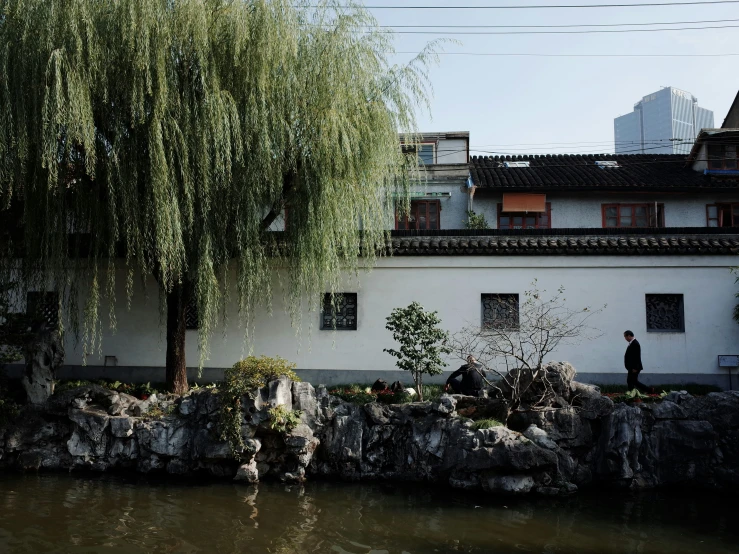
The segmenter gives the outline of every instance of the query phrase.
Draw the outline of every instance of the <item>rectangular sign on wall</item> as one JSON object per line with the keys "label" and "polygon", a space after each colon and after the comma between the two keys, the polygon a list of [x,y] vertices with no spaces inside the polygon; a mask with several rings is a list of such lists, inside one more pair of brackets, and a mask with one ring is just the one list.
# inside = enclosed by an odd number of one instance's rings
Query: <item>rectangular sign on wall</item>
{"label": "rectangular sign on wall", "polygon": [[739,355],[718,355],[718,363],[719,367],[739,367]]}

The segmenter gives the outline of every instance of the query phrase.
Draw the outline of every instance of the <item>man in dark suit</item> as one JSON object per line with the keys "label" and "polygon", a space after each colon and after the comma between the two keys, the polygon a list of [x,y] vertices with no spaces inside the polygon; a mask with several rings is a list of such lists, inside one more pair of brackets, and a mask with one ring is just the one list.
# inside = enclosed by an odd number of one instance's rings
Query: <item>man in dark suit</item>
{"label": "man in dark suit", "polygon": [[628,373],[627,380],[628,390],[637,389],[642,393],[647,394],[652,392],[651,388],[646,386],[639,382],[638,378],[639,374],[643,369],[641,358],[641,350],[639,342],[636,340],[632,331],[628,330],[624,332],[624,337],[628,344],[624,358],[625,367]]}
{"label": "man in dark suit", "polygon": [[[486,375],[481,365],[472,355],[467,356],[467,363],[451,374],[447,380],[444,390],[447,391],[451,388],[454,393],[472,396],[480,396],[484,386],[483,379]],[[456,378],[461,376],[461,380]]]}

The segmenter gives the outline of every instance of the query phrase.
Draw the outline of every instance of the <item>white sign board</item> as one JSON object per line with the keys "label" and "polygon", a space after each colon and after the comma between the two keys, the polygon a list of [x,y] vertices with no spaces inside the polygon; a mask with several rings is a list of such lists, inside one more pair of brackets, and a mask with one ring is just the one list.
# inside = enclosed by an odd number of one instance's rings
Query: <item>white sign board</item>
{"label": "white sign board", "polygon": [[739,355],[718,355],[718,363],[719,367],[739,367]]}

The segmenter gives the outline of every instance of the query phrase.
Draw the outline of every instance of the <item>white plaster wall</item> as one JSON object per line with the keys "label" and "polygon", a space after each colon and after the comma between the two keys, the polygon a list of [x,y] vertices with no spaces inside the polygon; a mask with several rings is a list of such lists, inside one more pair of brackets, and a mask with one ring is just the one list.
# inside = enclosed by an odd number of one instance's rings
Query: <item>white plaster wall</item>
{"label": "white plaster wall", "polygon": [[[572,194],[554,193],[547,195],[547,201],[551,203],[552,228],[603,228],[601,204],[616,203],[663,203],[665,208],[665,227],[706,227],[706,205],[718,202],[739,202],[739,194],[718,193],[714,194],[622,194],[588,193]],[[473,199],[473,209],[478,213],[484,213],[492,229],[497,227],[497,204],[502,202],[502,194],[495,195],[478,191]]]}
{"label": "white plaster wall", "polygon": [[[523,293],[537,277],[540,289],[553,291],[561,285],[566,286],[568,304],[574,308],[607,304],[607,308],[591,322],[604,333],[599,338],[578,346],[563,347],[550,358],[571,361],[580,372],[623,372],[624,329],[632,329],[642,344],[645,371],[652,373],[722,373],[715,364],[718,354],[738,354],[739,326],[731,320],[736,288],[729,267],[736,263],[735,257],[446,257],[398,257],[385,259],[369,274],[360,274],[361,285],[348,284],[344,292],[358,292],[358,331],[319,331],[317,312],[304,312],[302,334],[292,327],[280,298],[275,298],[273,316],[260,309],[256,319],[252,343],[255,354],[280,355],[297,363],[299,369],[393,370],[395,361],[381,350],[392,345],[391,335],[383,326],[392,309],[417,300],[428,309],[438,310],[445,328],[454,331],[480,320],[480,294],[485,293]],[[130,312],[125,310],[125,301],[119,302],[117,334],[105,333],[101,355],[117,356],[119,366],[164,366],[165,344],[159,322],[156,288],[152,283],[148,300],[137,291]],[[646,333],[645,293],[678,293],[684,295],[685,333]],[[228,328],[216,330],[207,367],[228,367],[247,353],[235,308],[230,309]],[[196,331],[188,331],[187,358],[189,366],[197,366]],[[81,353],[68,338],[66,364],[81,364]],[[102,357],[89,356],[87,364],[102,365]],[[459,362],[451,359],[451,368]]]}

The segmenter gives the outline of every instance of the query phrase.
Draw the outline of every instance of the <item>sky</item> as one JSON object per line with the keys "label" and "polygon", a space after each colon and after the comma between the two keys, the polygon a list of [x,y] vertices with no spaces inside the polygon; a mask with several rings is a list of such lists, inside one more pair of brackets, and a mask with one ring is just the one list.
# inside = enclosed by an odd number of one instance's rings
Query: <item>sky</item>
{"label": "sky", "polygon": [[[507,35],[466,35],[449,33],[529,30],[565,30],[569,29],[395,28],[396,31],[435,31],[441,34],[396,34],[394,63],[406,63],[413,55],[399,52],[418,52],[430,40],[446,36],[462,42],[442,47],[451,55],[442,55],[440,64],[430,70],[434,94],[430,113],[419,116],[420,132],[470,131],[471,155],[542,153],[586,153],[613,152],[613,118],[628,113],[639,99],[668,85],[687,91],[697,97],[700,106],[713,110],[716,127],[721,124],[739,88],[739,3],[590,9],[460,9],[460,6],[595,4],[662,2],[671,0],[363,0],[382,26],[582,25],[627,23],[684,22],[733,19],[738,21],[654,26],[650,28],[735,25],[735,28],[655,32]],[[668,54],[680,57],[511,57],[455,55],[461,53],[589,54]],[[451,6],[455,9],[379,9],[371,6]],[[738,54],[734,57],[685,57],[684,54]],[[593,30],[589,27],[568,30]]]}

